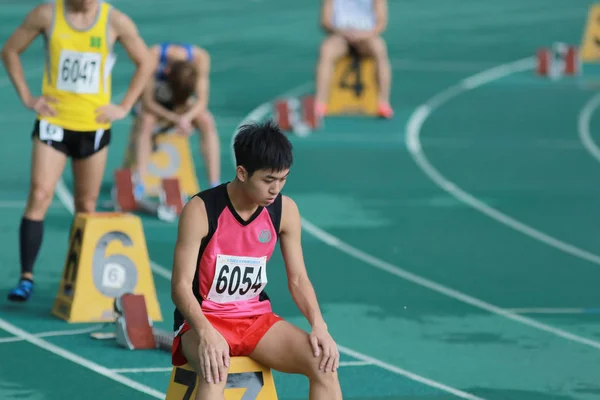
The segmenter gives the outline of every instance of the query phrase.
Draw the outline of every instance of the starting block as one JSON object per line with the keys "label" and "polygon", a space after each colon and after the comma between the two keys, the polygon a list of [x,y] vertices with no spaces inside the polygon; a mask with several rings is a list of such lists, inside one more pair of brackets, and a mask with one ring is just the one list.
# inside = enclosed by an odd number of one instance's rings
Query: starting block
{"label": "starting block", "polygon": [[[182,192],[186,195],[191,197],[200,191],[188,138],[178,134],[171,130],[165,130],[153,135],[153,150],[149,160],[148,169],[148,173],[144,180],[144,184],[146,192],[149,196],[159,196],[163,179],[168,178],[176,178],[179,180]],[[123,164],[122,169],[135,169],[135,143],[134,138],[138,123],[136,118],[133,125]]]}
{"label": "starting block", "polygon": [[114,300],[127,292],[144,296],[149,318],[154,321],[163,321],[157,297],[145,239],[140,218],[132,214],[114,213],[78,213],[73,223],[68,251],[66,257],[63,273],[52,311],[53,315],[68,322],[114,322],[116,318],[114,312]]}
{"label": "starting block", "polygon": [[551,49],[542,48],[537,51],[537,66],[536,70],[538,75],[548,77],[552,79],[558,79],[564,76],[574,76],[580,73],[581,67],[578,49],[574,46],[569,46],[563,43],[555,43]]}
{"label": "starting block", "polygon": [[163,178],[161,182],[161,187],[158,194],[159,202],[157,203],[146,200],[139,200],[134,197],[134,182],[132,173],[130,169],[121,169],[114,172],[114,183],[112,191],[112,203],[115,210],[121,212],[134,212],[138,211],[155,216],[162,220],[170,221],[174,221],[181,212],[188,200],[187,196],[181,188],[179,179],[175,178]]}
{"label": "starting block", "polygon": [[[116,321],[116,330],[114,335],[92,333],[91,336],[98,339],[116,339],[117,344],[130,350],[151,349],[159,349],[171,352],[173,340],[173,333],[153,329],[146,305],[144,295],[125,293],[115,299],[113,307],[115,314],[119,316]],[[278,400],[272,371],[248,357],[231,357],[225,392],[225,400]],[[191,400],[195,399],[199,378],[188,363],[182,366],[173,366],[165,400]]]}
{"label": "starting block", "polygon": [[274,116],[280,128],[284,131],[292,132],[300,136],[304,136],[310,133],[310,131],[320,127],[320,122],[316,114],[314,96],[306,96],[300,99],[294,97],[275,100],[274,106]]}
{"label": "starting block", "polygon": [[336,61],[334,72],[331,84],[329,88],[329,96],[327,106],[327,116],[342,115],[353,115],[378,116],[378,94],[379,88],[376,73],[376,63],[374,59],[370,57],[362,57],[355,52],[357,51],[353,51],[348,55],[342,57]]}
{"label": "starting block", "polygon": [[157,347],[152,326],[152,322],[148,315],[144,296],[127,293],[115,299],[114,310],[118,316],[116,322],[116,331],[115,336],[117,344],[122,346],[131,350],[138,349],[153,349]]}
{"label": "starting block", "polygon": [[581,61],[582,76],[580,80],[581,87],[588,89],[597,90],[600,85],[600,4],[594,4],[589,7],[586,24],[583,33],[579,50],[579,57]]}
{"label": "starting block", "polygon": [[[276,400],[278,399],[271,370],[247,357],[231,357],[225,392],[225,400]],[[165,400],[194,400],[199,379],[197,375],[188,364],[181,366],[174,366],[172,370],[170,381]]]}

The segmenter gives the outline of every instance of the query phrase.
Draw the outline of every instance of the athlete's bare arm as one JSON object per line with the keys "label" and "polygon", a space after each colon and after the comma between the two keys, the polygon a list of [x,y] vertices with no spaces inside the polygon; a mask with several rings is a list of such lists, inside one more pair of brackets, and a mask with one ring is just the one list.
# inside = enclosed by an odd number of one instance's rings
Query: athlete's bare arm
{"label": "athlete's bare arm", "polygon": [[321,26],[327,33],[331,34],[338,33],[332,22],[333,9],[332,0],[323,0],[322,4],[321,13]]}
{"label": "athlete's bare arm", "polygon": [[210,84],[209,80],[210,70],[210,57],[208,52],[195,46],[193,52],[195,64],[199,74],[196,85],[195,93],[197,98],[196,102],[185,114],[190,120],[194,118],[202,111],[206,109],[208,105],[209,89]]}
{"label": "athlete's bare arm", "polygon": [[[141,99],[142,105],[145,110],[146,111],[154,115],[158,118],[166,120],[175,124],[179,123],[180,115],[164,107],[155,100],[155,78],[150,78],[143,91]],[[152,61],[152,70],[154,71],[157,69],[160,55],[160,47],[156,45],[150,48],[150,53]]]}
{"label": "athlete's bare arm", "polygon": [[145,85],[153,73],[152,62],[148,49],[144,41],[141,37],[135,24],[127,15],[113,8],[110,17],[111,34],[113,34],[116,41],[120,42],[131,60],[135,64],[136,69],[126,93],[119,107],[109,106],[102,107],[99,111],[100,115],[98,116],[99,122],[106,122],[125,117],[129,112],[141,94]]}
{"label": "athlete's bare arm", "polygon": [[179,219],[178,234],[175,246],[171,284],[172,300],[187,322],[196,332],[200,332],[209,322],[204,316],[199,303],[193,293],[192,287],[197,266],[198,253],[202,239],[208,234],[208,222],[204,202],[198,197],[194,197],[184,207]]}
{"label": "athlete's bare arm", "polygon": [[46,102],[54,100],[49,98],[45,99],[32,96],[25,79],[19,55],[25,51],[37,36],[47,32],[52,24],[53,14],[53,4],[43,4],[36,7],[28,13],[21,25],[15,30],[5,43],[1,53],[2,61],[15,88],[20,98],[27,108],[33,109],[43,115],[54,115],[54,111]]}
{"label": "athlete's bare arm", "polygon": [[323,349],[320,369],[335,370],[339,367],[339,355],[336,344],[328,332],[326,324],[322,316],[314,289],[309,279],[304,262],[301,240],[301,222],[298,208],[294,201],[286,196],[282,197],[282,216],[280,230],[280,244],[283,257],[285,262],[288,279],[288,287],[295,303],[311,325],[312,329],[310,336],[311,343],[316,356],[320,355],[319,347]]}
{"label": "athlete's bare arm", "polygon": [[359,33],[361,40],[378,37],[384,32],[387,27],[388,21],[388,11],[387,0],[374,0],[374,4],[376,20],[374,29],[370,31],[362,33],[363,32]]}
{"label": "athlete's bare arm", "polygon": [[194,365],[201,366],[200,374],[210,383],[212,381],[217,382],[225,376],[229,365],[229,348],[227,342],[210,323],[203,314],[201,307],[193,292],[193,283],[197,265],[198,254],[201,241],[208,233],[208,222],[204,202],[198,197],[193,197],[184,207],[179,219],[178,234],[175,246],[171,285],[171,297],[176,306],[199,339],[199,348]]}

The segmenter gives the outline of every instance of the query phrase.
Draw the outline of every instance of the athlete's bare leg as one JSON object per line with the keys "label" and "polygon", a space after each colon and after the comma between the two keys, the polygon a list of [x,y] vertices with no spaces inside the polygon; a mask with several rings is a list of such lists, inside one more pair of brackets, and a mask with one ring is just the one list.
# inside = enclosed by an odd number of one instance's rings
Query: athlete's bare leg
{"label": "athlete's bare leg", "polygon": [[334,34],[327,37],[322,43],[320,49],[320,53],[316,73],[316,94],[315,99],[318,104],[326,104],[328,96],[330,80],[333,73],[334,65],[337,60],[348,52],[348,43],[345,38],[338,34]]}
{"label": "athlete's bare leg", "polygon": [[214,118],[211,112],[207,110],[201,112],[194,118],[193,123],[194,127],[200,132],[200,150],[204,160],[210,186],[213,186],[220,183],[220,146],[219,139]]}
{"label": "athlete's bare leg", "polygon": [[144,177],[147,174],[148,166],[152,151],[152,132],[157,122],[156,116],[147,112],[141,112],[138,118],[137,130],[132,133],[135,137],[135,160],[136,170],[142,182]]}
{"label": "athlete's bare leg", "polygon": [[196,400],[224,400],[224,392],[227,380],[227,374],[220,383],[207,383],[201,374],[202,368],[200,365],[199,352],[199,339],[197,335],[193,330],[189,330],[182,335],[181,340],[181,349],[188,362],[188,363],[199,376],[196,396]]}
{"label": "athlete's bare leg", "polygon": [[[64,169],[67,158],[65,154],[40,141],[39,139],[34,139],[32,151],[30,187],[26,207],[23,215],[25,219],[32,221],[43,221],[49,206],[51,204],[56,184]],[[32,279],[34,273],[30,272],[23,272],[21,278]],[[35,259],[38,248],[32,251],[36,253],[27,255]]]}
{"label": "athlete's bare leg", "polygon": [[75,211],[87,213],[95,211],[98,198],[104,173],[108,151],[108,146],[107,146],[89,157],[82,159],[72,159],[72,166],[74,185],[74,195]]}
{"label": "athlete's bare leg", "polygon": [[387,46],[384,40],[379,36],[365,40],[357,44],[357,48],[360,54],[372,56],[375,60],[377,68],[377,78],[379,85],[379,102],[382,103],[389,104],[392,78],[390,62],[388,57]]}
{"label": "athlete's bare leg", "polygon": [[286,321],[279,321],[273,325],[261,340],[250,355],[251,358],[265,366],[281,372],[304,375],[309,379],[310,387],[309,400],[342,400],[342,394],[337,372],[325,372],[318,369],[321,356],[315,357],[307,333]]}
{"label": "athlete's bare leg", "polygon": [[67,158],[65,154],[40,141],[39,139],[34,139],[33,144],[31,166],[31,175],[30,188],[25,211],[24,216],[29,219],[34,220],[40,220],[44,219],[48,208],[52,200],[56,184],[62,173],[66,164]]}

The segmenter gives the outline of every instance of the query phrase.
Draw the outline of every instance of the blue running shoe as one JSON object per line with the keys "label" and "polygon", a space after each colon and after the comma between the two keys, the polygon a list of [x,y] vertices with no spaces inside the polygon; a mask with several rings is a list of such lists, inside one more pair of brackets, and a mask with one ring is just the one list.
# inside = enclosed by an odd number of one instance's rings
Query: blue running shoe
{"label": "blue running shoe", "polygon": [[16,287],[9,292],[8,296],[8,300],[16,302],[23,302],[27,301],[30,297],[33,290],[33,281],[26,279],[21,279]]}

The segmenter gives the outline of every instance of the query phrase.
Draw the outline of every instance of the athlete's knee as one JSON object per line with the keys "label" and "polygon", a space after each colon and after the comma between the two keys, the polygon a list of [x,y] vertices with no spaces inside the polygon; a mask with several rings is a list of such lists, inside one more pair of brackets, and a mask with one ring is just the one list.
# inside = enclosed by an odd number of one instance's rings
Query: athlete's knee
{"label": "athlete's knee", "polygon": [[321,361],[321,357],[315,357],[313,356],[304,368],[305,373],[304,373],[311,383],[321,385],[321,386],[334,388],[338,383],[338,375],[337,371],[334,372],[330,370],[326,371],[319,369],[319,366]]}
{"label": "athlete's knee", "polygon": [[210,137],[217,137],[217,126],[215,122],[215,119],[210,111],[204,110],[199,112],[194,119],[194,124],[200,133],[200,137],[203,139]]}
{"label": "athlete's knee", "polygon": [[46,185],[38,184],[33,184],[30,190],[29,197],[28,205],[27,209],[34,210],[46,209],[50,203],[52,199],[53,195],[53,189]]}
{"label": "athlete's knee", "polygon": [[335,34],[331,35],[322,42],[320,49],[320,60],[327,62],[332,62],[339,57],[343,49],[346,44],[344,39],[340,36]]}
{"label": "athlete's knee", "polygon": [[385,41],[379,36],[372,38],[367,40],[366,44],[372,56],[378,61],[385,61],[387,58],[387,46]]}
{"label": "athlete's knee", "polygon": [[209,110],[203,110],[198,112],[194,119],[195,123],[201,134],[216,134],[216,125],[214,117]]}

